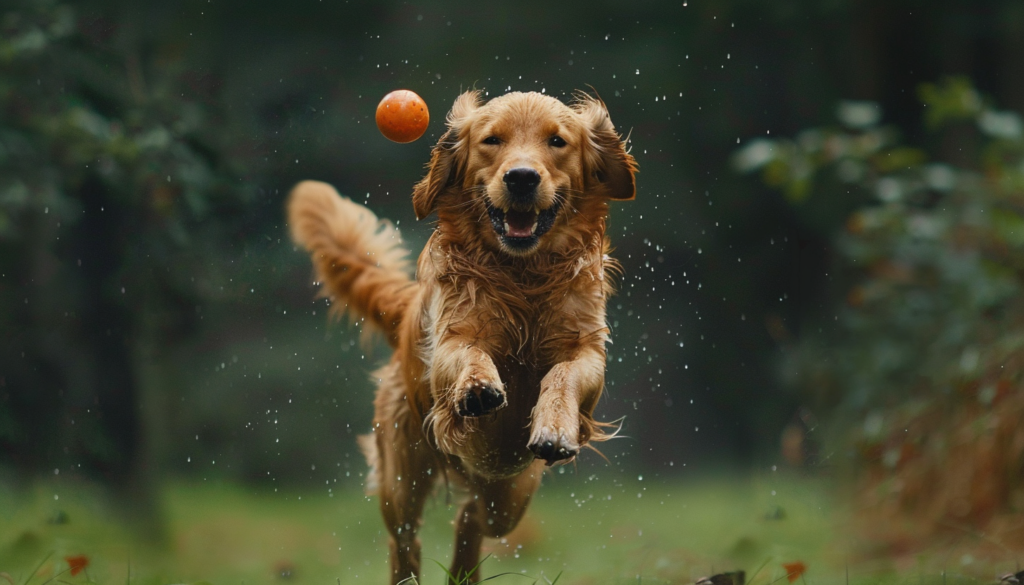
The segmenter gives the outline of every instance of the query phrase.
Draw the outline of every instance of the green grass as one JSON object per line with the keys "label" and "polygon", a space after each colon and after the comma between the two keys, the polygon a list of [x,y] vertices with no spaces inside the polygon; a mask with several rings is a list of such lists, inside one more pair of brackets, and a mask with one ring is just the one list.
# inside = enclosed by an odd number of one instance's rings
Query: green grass
{"label": "green grass", "polygon": [[[863,558],[865,547],[850,530],[843,510],[829,498],[830,485],[825,481],[771,476],[667,483],[623,477],[605,468],[602,478],[569,471],[548,476],[520,529],[503,542],[489,542],[483,576],[517,572],[530,578],[502,575],[493,583],[542,583],[558,579],[562,585],[598,583],[692,583],[697,577],[743,568],[756,585],[786,584],[783,562],[802,561],[809,567],[800,584],[842,584],[849,566],[851,583],[904,583],[918,585],[995,582],[995,574],[1011,569],[1015,559],[1005,559],[1005,567],[966,561],[957,551],[940,551],[907,564],[907,559]],[[155,547],[141,543],[117,521],[116,504],[88,486],[40,484],[18,493],[0,488],[0,572],[7,572],[13,585],[24,585],[40,562],[47,559],[28,585],[79,583],[162,585],[177,583],[251,584],[292,582],[303,584],[387,583],[387,542],[375,501],[352,490],[259,493],[241,486],[207,482],[165,486],[162,508],[169,527],[167,543]],[[423,583],[443,584],[453,541],[451,522],[455,509],[442,490],[429,504],[423,529]],[[91,563],[83,575],[69,576],[65,556],[87,554]],[[57,512],[63,512],[68,522],[51,523]],[[937,567],[947,569],[945,581]]]}

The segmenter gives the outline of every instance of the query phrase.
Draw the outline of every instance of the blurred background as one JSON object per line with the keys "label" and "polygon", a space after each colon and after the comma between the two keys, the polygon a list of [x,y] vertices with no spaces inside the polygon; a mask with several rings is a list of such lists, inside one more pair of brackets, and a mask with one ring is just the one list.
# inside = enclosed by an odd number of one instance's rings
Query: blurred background
{"label": "blurred background", "polygon": [[[216,483],[250,494],[359,492],[365,468],[354,439],[370,427],[373,368],[388,356],[385,345],[360,346],[358,326],[328,322],[325,301],[315,299],[310,260],[291,245],[283,219],[283,199],[295,181],[319,178],[397,224],[415,254],[430,235],[431,223],[414,219],[409,198],[454,97],[474,86],[490,95],[538,90],[567,100],[577,88],[599,92],[640,165],[637,200],[613,205],[609,233],[626,273],[609,308],[613,337],[600,419],[623,419],[623,439],[603,445],[566,472],[600,485],[658,481],[666,492],[727,474],[786,473],[797,482],[832,481],[843,487],[867,534],[874,529],[901,555],[915,549],[909,542],[951,534],[988,534],[998,559],[1023,545],[1024,337],[1024,125],[1024,5],[1015,0],[822,0],[539,3],[198,0],[162,2],[6,0],[0,7],[0,476],[9,520],[30,509],[38,485],[90,486],[153,542],[174,540],[173,509],[190,507],[181,487]],[[391,144],[378,133],[372,118],[379,98],[397,87],[417,91],[432,109],[428,134],[410,145]],[[38,561],[44,533],[11,529],[0,545]]]}

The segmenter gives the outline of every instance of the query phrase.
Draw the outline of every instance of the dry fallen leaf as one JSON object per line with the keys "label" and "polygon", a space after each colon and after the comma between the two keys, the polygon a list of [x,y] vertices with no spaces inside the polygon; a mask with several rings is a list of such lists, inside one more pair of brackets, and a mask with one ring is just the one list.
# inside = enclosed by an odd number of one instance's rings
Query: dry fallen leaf
{"label": "dry fallen leaf", "polygon": [[85,555],[78,555],[76,556],[72,556],[64,557],[69,566],[71,576],[75,576],[89,566],[89,558]]}
{"label": "dry fallen leaf", "polygon": [[806,571],[807,567],[801,560],[789,563],[783,563],[782,567],[786,570],[788,581],[792,583],[802,576]]}

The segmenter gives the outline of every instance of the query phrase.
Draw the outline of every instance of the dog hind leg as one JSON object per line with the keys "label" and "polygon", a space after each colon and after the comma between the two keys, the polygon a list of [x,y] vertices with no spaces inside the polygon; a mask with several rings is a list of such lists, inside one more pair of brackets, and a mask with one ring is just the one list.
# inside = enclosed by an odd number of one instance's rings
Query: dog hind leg
{"label": "dog hind leg", "polygon": [[394,361],[377,372],[380,384],[375,402],[375,418],[373,432],[376,448],[376,477],[382,515],[389,535],[391,582],[396,584],[420,573],[420,542],[417,536],[424,504],[439,473],[438,464],[415,417],[411,416],[398,361]]}
{"label": "dog hind leg", "polygon": [[452,576],[460,580],[467,576],[470,583],[480,582],[480,549],[484,537],[499,538],[506,535],[514,529],[524,514],[533,495],[539,486],[543,468],[542,462],[536,462],[518,476],[508,479],[489,481],[478,480],[471,488],[469,500],[462,506],[456,519],[455,554],[450,571]]}

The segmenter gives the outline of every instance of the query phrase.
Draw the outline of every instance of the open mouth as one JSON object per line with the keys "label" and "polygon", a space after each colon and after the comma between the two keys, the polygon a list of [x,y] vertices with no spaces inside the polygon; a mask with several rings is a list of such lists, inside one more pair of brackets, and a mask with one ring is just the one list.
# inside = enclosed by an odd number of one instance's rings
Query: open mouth
{"label": "open mouth", "polygon": [[554,204],[546,209],[535,207],[526,211],[512,208],[503,209],[492,206],[489,202],[485,201],[492,225],[504,245],[510,248],[520,250],[527,250],[536,245],[538,239],[550,230],[553,225],[561,204],[559,199]]}

